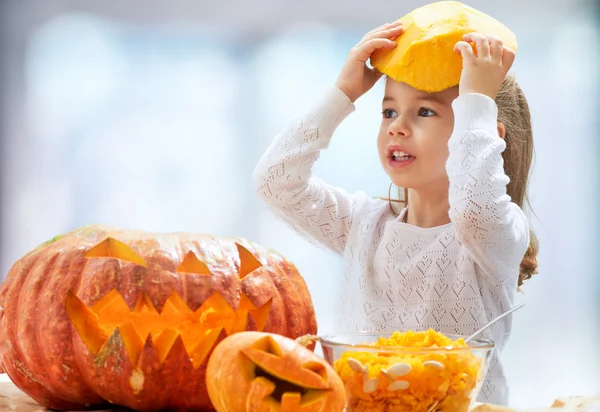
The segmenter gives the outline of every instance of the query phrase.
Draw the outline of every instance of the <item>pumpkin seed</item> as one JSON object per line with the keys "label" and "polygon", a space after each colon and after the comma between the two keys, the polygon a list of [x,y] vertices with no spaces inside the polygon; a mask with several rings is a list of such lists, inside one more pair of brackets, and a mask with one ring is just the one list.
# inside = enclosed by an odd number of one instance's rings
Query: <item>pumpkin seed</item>
{"label": "pumpkin seed", "polygon": [[363,387],[363,391],[366,393],[371,393],[376,391],[378,387],[379,383],[379,379],[377,378],[372,378],[374,379],[369,379],[364,382]]}
{"label": "pumpkin seed", "polygon": [[349,367],[355,372],[359,373],[363,373],[367,371],[367,368],[359,361],[353,358],[349,358],[347,362]]}
{"label": "pumpkin seed", "polygon": [[389,385],[387,388],[388,391],[392,391],[405,390],[409,388],[410,384],[408,381],[398,380]]}
{"label": "pumpkin seed", "polygon": [[410,373],[412,369],[411,365],[410,364],[402,363],[397,363],[388,368],[385,372],[386,376],[390,375],[394,377],[399,377],[404,376]]}
{"label": "pumpkin seed", "polygon": [[434,361],[430,360],[432,361],[427,361],[422,364],[426,367],[431,367],[439,370],[443,370],[445,367],[443,364],[437,361]]}
{"label": "pumpkin seed", "polygon": [[393,381],[395,380],[395,376],[394,376],[387,372],[388,371],[383,369],[382,368],[381,373],[385,376],[390,380]]}

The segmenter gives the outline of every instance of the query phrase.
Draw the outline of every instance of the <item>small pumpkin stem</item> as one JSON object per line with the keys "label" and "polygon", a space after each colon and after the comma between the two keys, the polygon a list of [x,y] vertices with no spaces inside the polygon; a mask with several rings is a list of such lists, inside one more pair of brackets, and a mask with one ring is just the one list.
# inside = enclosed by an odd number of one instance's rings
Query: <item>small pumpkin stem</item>
{"label": "small pumpkin stem", "polygon": [[306,334],[295,339],[296,342],[301,345],[305,347],[307,347],[311,345],[316,341],[319,339],[317,335],[310,334]]}

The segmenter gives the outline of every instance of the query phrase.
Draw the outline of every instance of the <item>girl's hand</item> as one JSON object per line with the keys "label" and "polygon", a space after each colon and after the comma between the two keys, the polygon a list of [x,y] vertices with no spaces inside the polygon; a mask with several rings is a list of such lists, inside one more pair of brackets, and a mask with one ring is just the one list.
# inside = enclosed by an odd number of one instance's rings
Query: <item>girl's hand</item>
{"label": "girl's hand", "polygon": [[[477,33],[470,33],[463,36],[463,40],[456,43],[454,51],[462,55],[463,65],[459,87],[459,95],[470,93],[477,93],[486,95],[493,99],[495,99],[499,89],[508,71],[514,62],[515,56],[515,52],[503,46],[502,41],[496,37]],[[475,43],[477,53],[475,54],[470,43]]]}
{"label": "girl's hand", "polygon": [[382,75],[381,73],[374,69],[367,67],[366,62],[374,51],[384,48],[392,49],[397,45],[392,39],[398,37],[404,29],[400,22],[396,22],[383,25],[371,31],[364,36],[358,44],[351,49],[335,84],[336,87],[346,94],[353,103],[361,96],[373,87]]}

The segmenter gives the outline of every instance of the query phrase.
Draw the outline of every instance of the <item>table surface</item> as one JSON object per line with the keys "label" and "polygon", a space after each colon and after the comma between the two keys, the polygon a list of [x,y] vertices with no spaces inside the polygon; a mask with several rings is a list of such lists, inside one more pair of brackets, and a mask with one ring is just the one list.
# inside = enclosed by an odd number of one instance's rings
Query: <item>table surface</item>
{"label": "table surface", "polygon": [[[7,374],[0,374],[0,411],[29,412],[50,412],[50,410],[42,407],[31,398],[14,385]],[[559,400],[565,405],[561,407],[533,409],[523,411],[516,411],[511,409],[501,408],[490,405],[477,404],[472,412],[558,412],[562,411],[567,412],[600,412],[600,393],[594,397],[580,397],[566,398]],[[116,412],[120,411],[124,412],[131,411],[120,408],[112,408],[114,409],[96,410],[93,412]]]}

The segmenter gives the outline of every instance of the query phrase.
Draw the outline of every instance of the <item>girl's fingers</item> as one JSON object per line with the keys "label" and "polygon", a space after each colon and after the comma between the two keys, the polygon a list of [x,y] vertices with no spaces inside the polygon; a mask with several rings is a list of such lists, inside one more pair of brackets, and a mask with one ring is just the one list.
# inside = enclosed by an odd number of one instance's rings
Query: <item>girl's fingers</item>
{"label": "girl's fingers", "polygon": [[463,62],[468,63],[469,63],[473,62],[476,58],[471,45],[465,41],[458,41],[454,47],[454,51],[462,55]]}
{"label": "girl's fingers", "polygon": [[508,69],[511,67],[515,59],[516,54],[513,50],[503,46],[502,65]]}
{"label": "girl's fingers", "polygon": [[388,23],[382,25],[373,29],[364,35],[362,39],[363,40],[370,37],[373,33],[391,28],[402,24],[401,23],[400,21],[396,21],[398,22]]}
{"label": "girl's fingers", "polygon": [[379,49],[386,48],[391,49],[396,47],[396,42],[389,39],[383,38],[375,38],[368,41],[359,46],[355,50],[356,56],[360,61],[365,62],[368,60],[373,52]]}
{"label": "girl's fingers", "polygon": [[[501,39],[492,35],[485,35],[478,33],[470,33],[462,37],[464,41],[456,43],[455,50],[463,55],[463,60],[467,56],[474,59],[479,58],[490,58],[492,61],[508,68],[512,67],[515,57],[515,52],[512,50],[504,46]],[[469,43],[475,43],[477,51],[477,56],[475,56]],[[468,51],[464,43],[469,44],[469,49]]]}
{"label": "girl's fingers", "polygon": [[470,33],[463,36],[463,41],[468,42],[473,42],[476,44],[477,52],[477,56],[483,58],[490,58],[490,48],[489,41],[487,37],[479,33]]}
{"label": "girl's fingers", "polygon": [[368,69],[372,76],[376,79],[378,79],[383,76],[383,73],[374,68],[368,68]]}
{"label": "girl's fingers", "polygon": [[490,55],[492,59],[493,60],[502,63],[503,49],[503,44],[502,40],[495,36],[489,35],[487,37],[489,41],[490,49]]}
{"label": "girl's fingers", "polygon": [[402,25],[399,25],[388,28],[385,28],[381,30],[377,30],[367,35],[359,42],[357,46],[360,46],[370,40],[377,38],[385,38],[389,39],[397,37],[404,31],[404,27]]}

